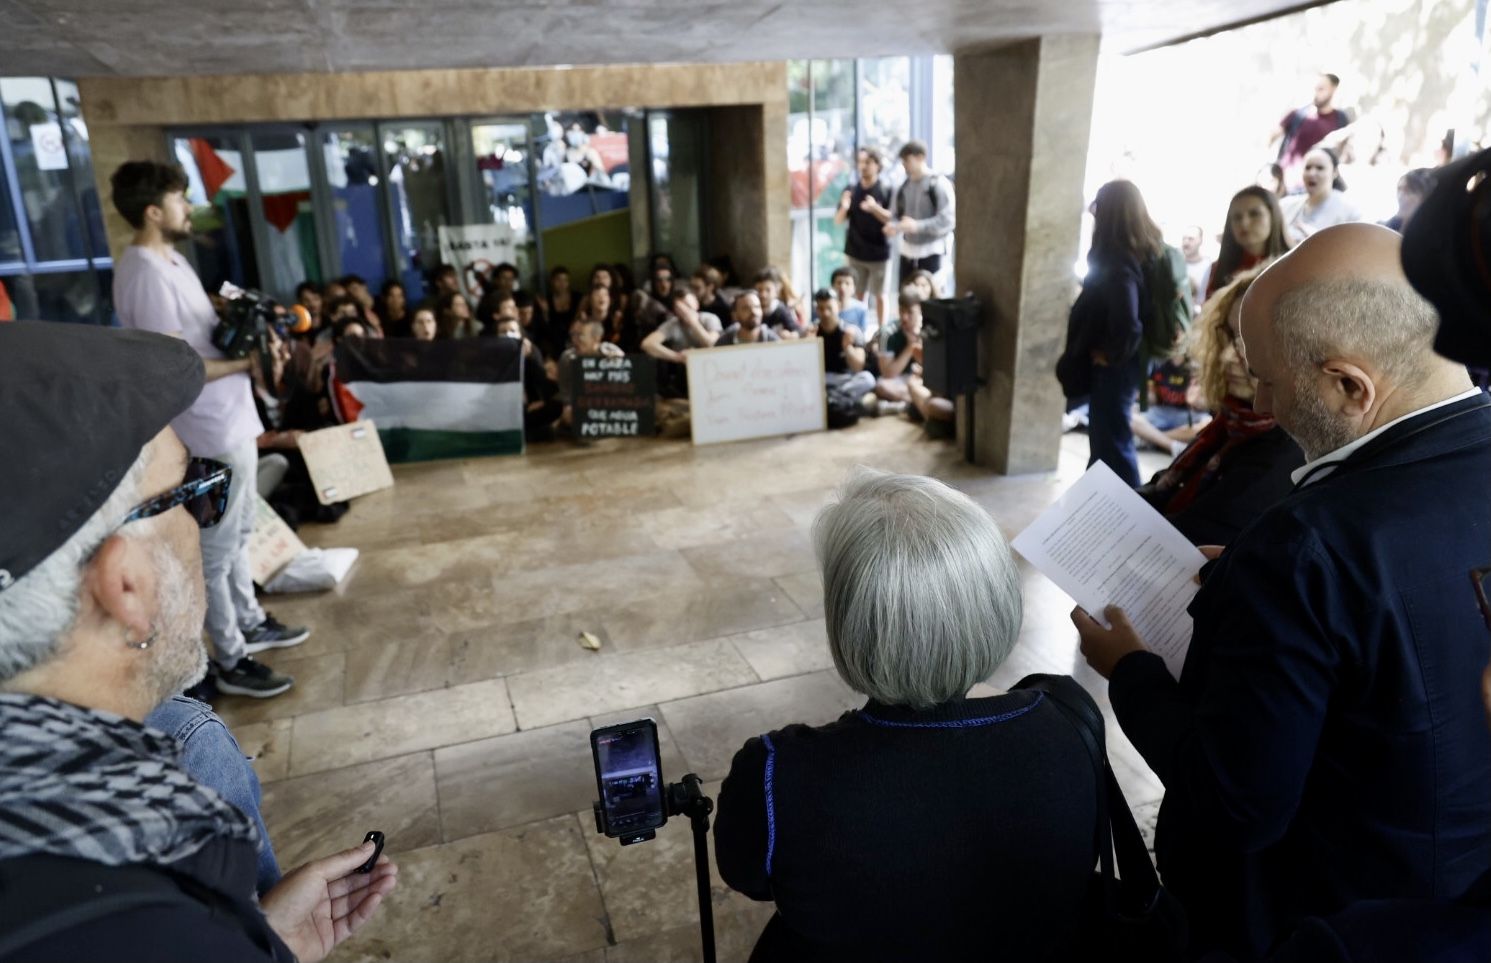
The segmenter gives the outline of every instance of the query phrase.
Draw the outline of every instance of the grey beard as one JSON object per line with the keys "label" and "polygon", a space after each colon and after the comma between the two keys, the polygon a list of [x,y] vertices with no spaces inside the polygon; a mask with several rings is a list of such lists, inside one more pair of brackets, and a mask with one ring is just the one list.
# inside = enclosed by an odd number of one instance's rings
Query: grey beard
{"label": "grey beard", "polygon": [[1311,462],[1356,440],[1349,428],[1334,416],[1312,390],[1307,388],[1297,392],[1296,408],[1291,414],[1288,432],[1300,446],[1307,460]]}
{"label": "grey beard", "polygon": [[[148,673],[148,683],[156,704],[195,685],[205,677],[207,670],[207,651],[202,639],[204,615],[200,588],[195,594],[185,567],[166,544],[156,543],[150,549],[160,581],[157,596],[158,611],[154,626],[156,652]],[[201,586],[201,578],[198,574],[195,585]]]}

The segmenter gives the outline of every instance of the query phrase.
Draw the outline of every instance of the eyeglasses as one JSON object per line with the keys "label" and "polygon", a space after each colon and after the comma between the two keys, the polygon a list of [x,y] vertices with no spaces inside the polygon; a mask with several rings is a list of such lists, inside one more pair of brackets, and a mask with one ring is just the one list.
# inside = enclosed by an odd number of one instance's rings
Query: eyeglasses
{"label": "eyeglasses", "polygon": [[219,523],[227,507],[232,469],[221,462],[204,458],[191,458],[188,462],[183,483],[168,491],[136,506],[124,519],[120,525],[160,515],[178,506],[184,506],[201,528],[211,528]]}
{"label": "eyeglasses", "polygon": [[1491,626],[1491,567],[1472,569],[1470,575],[1481,611],[1489,629]]}

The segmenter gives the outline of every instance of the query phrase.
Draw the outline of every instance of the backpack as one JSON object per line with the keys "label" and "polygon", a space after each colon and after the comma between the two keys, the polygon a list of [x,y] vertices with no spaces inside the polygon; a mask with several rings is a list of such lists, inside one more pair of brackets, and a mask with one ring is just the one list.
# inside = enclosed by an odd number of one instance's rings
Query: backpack
{"label": "backpack", "polygon": [[838,429],[852,426],[860,420],[863,410],[859,400],[844,392],[833,389],[827,390],[826,405],[827,425],[828,429]]}
{"label": "backpack", "polygon": [[[927,178],[926,188],[932,199],[934,217],[940,211],[941,203],[941,195],[936,189],[941,176],[933,171]],[[904,194],[906,183],[903,183],[896,191],[893,201],[894,214],[897,219],[905,216],[905,203]]]}
{"label": "backpack", "polygon": [[1178,339],[1190,330],[1193,309],[1185,260],[1177,249],[1163,244],[1161,252],[1144,263],[1141,268],[1144,289],[1141,298],[1140,311],[1143,328],[1140,349],[1147,360],[1166,359],[1174,354]]}

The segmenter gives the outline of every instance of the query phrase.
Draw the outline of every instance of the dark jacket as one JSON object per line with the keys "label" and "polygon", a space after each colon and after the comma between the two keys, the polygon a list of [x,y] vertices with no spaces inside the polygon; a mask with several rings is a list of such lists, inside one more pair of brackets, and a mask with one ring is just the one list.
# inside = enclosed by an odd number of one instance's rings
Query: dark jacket
{"label": "dark jacket", "polygon": [[793,726],[751,740],[737,753],[720,794],[714,841],[722,880],[755,900],[774,900],[779,914],[764,934],[753,959],[987,959],[994,950],[1008,959],[1060,958],[1080,932],[1086,889],[1096,857],[1093,836],[1096,808],[1092,763],[1072,725],[1040,692],[1016,691],[999,697],[963,700],[925,711],[871,704],[824,727]]}
{"label": "dark jacket", "polygon": [[1121,366],[1136,355],[1142,342],[1143,322],[1140,313],[1144,289],[1140,263],[1132,257],[1105,259],[1094,253],[1089,259],[1089,269],[1080,294],[1070,310],[1065,345],[1055,371],[1067,398],[1085,397],[1091,390],[1091,352],[1102,351],[1111,366]]}
{"label": "dark jacket", "polygon": [[[1294,486],[1290,474],[1305,463],[1302,451],[1281,427],[1240,443],[1229,451],[1208,485],[1183,511],[1166,518],[1195,545],[1227,545],[1267,510],[1287,496]],[[1161,513],[1176,490],[1161,490],[1155,487],[1163,471],[1137,492]]]}
{"label": "dark jacket", "polygon": [[1334,473],[1289,495],[1237,538],[1211,569],[1190,607],[1195,632],[1179,684],[1154,653],[1134,653],[1120,661],[1111,678],[1110,696],[1123,729],[1167,787],[1155,841],[1160,870],[1168,886],[1186,904],[1199,948],[1221,946],[1243,958],[1259,957],[1306,916],[1330,916],[1358,899],[1454,898],[1491,866],[1491,743],[1477,682],[1487,661],[1488,639],[1468,574],[1491,557],[1491,401],[1478,397],[1411,418],[1356,451]]}
{"label": "dark jacket", "polygon": [[[32,856],[0,861],[0,959],[7,963],[73,963],[90,960],[123,959],[167,963],[263,963],[295,959],[271,928],[254,900],[256,852],[248,842],[223,840],[209,845],[166,869],[148,866],[112,867],[86,861],[52,856]],[[6,944],[32,926],[44,927],[48,933],[39,940],[27,939],[15,952],[5,952]],[[74,914],[64,927],[59,910]]]}

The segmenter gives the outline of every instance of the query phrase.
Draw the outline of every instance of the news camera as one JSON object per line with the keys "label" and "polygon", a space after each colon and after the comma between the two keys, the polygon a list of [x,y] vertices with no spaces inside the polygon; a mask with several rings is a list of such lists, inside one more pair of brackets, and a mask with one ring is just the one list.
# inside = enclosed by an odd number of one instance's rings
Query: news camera
{"label": "news camera", "polygon": [[238,288],[225,282],[220,293],[226,300],[210,341],[229,359],[238,360],[257,353],[266,382],[271,385],[274,381],[270,336],[271,330],[280,340],[288,340],[291,333],[299,333],[310,329],[312,319],[304,307],[295,304],[288,313],[275,301],[259,291]]}

